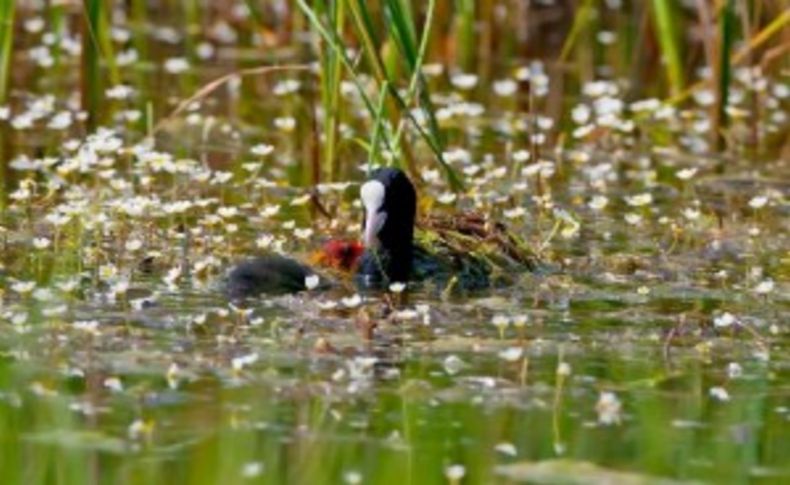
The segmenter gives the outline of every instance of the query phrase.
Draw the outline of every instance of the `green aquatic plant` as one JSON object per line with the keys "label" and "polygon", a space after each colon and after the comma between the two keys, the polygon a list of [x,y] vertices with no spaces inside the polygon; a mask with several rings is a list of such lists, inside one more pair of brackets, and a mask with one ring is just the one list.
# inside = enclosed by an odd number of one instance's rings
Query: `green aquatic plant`
{"label": "green aquatic plant", "polygon": [[[429,124],[424,128],[411,112],[411,107],[398,91],[397,87],[401,84],[390,78],[380,54],[379,47],[383,41],[379,40],[371,13],[366,3],[355,0],[341,0],[347,2],[358,35],[361,41],[362,50],[380,90],[387,93],[387,109],[377,110],[360,83],[357,69],[347,56],[346,47],[336,26],[323,22],[318,13],[304,1],[300,0],[298,4],[324,41],[341,59],[352,78],[361,97],[375,124],[380,124],[378,120],[385,116],[392,128],[407,121],[427,145],[444,171],[450,184],[454,187],[459,187],[462,182],[451,166],[444,161],[442,140],[435,120],[431,121],[433,115],[431,111],[427,111]],[[420,70],[425,50],[426,40],[417,45],[413,25],[406,15],[406,11],[398,0],[391,0],[385,6],[392,22],[391,35],[398,46],[407,66],[411,68],[413,77],[417,80],[409,83],[410,89],[409,93],[416,93],[415,88],[422,88],[423,93],[419,93],[424,105],[428,95],[424,83],[418,84],[421,74]],[[406,160],[410,171],[415,172],[414,156],[407,141],[387,133],[384,139],[387,149],[394,152],[393,162],[397,164],[402,158]],[[429,2],[429,8],[433,8],[434,2]]]}
{"label": "green aquatic plant", "polygon": [[88,124],[92,127],[100,125],[100,116],[104,115],[103,104],[106,89],[119,83],[120,79],[116,63],[111,37],[108,8],[109,4],[101,0],[86,0],[84,4],[82,41],[81,80],[81,90],[82,106],[88,113]]}
{"label": "green aquatic plant", "polygon": [[[16,4],[15,0],[4,1],[0,6],[0,106],[4,106],[7,101],[11,83],[11,71],[13,51],[15,11]],[[7,179],[8,173],[7,161],[9,157],[6,146],[6,135],[0,127],[0,210],[4,209],[6,202]]]}
{"label": "green aquatic plant", "polygon": [[652,0],[653,16],[661,51],[662,59],[671,94],[676,95],[682,91],[684,86],[684,76],[683,61],[681,57],[681,42],[677,25],[675,21],[677,5],[670,0]]}
{"label": "green aquatic plant", "polygon": [[4,104],[8,97],[11,78],[11,70],[13,50],[14,34],[14,26],[16,7],[16,0],[4,1],[0,7],[0,104]]}
{"label": "green aquatic plant", "polygon": [[[716,71],[718,75],[717,92],[717,110],[716,117],[717,123],[714,128],[718,131],[726,129],[728,124],[728,114],[727,110],[732,77],[732,49],[736,33],[735,0],[726,0],[720,14],[720,34],[721,40],[719,50],[719,65]],[[721,150],[724,137],[718,136],[717,142]]]}

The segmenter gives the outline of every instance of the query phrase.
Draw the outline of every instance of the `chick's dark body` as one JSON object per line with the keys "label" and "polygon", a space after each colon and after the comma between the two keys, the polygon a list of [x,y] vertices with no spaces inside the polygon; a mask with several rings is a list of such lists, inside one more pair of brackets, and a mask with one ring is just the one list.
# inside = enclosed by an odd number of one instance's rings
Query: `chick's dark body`
{"label": "chick's dark body", "polygon": [[261,293],[275,294],[294,293],[305,289],[306,278],[316,273],[311,268],[293,259],[277,254],[270,254],[246,260],[234,267],[228,275],[226,285],[226,291],[231,298],[239,298]]}

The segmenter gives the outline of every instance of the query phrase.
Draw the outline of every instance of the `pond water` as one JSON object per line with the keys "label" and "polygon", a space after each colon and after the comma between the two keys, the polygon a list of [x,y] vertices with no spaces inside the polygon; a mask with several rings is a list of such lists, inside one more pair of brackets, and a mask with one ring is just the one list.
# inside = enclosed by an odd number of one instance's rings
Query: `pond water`
{"label": "pond water", "polygon": [[[428,284],[397,292],[360,293],[346,276],[321,269],[334,288],[230,303],[222,290],[224,271],[246,256],[277,250],[306,261],[330,237],[357,239],[361,214],[356,194],[367,164],[365,145],[373,128],[357,91],[344,87],[337,170],[314,170],[324,112],[316,110],[321,88],[314,73],[294,70],[231,78],[173,115],[178,103],[223,74],[265,61],[223,44],[221,23],[203,37],[194,57],[180,57],[181,27],[153,26],[143,36],[132,19],[114,19],[116,56],[142,51],[141,38],[156,55],[121,66],[125,88],[107,86],[106,105],[88,121],[80,109],[73,28],[63,27],[50,64],[37,46],[48,45],[34,19],[51,22],[35,9],[22,8],[14,86],[0,122],[6,192],[0,224],[0,474],[3,483],[682,483],[785,483],[790,481],[790,254],[788,161],[774,141],[787,130],[788,86],[786,80],[740,75],[733,106],[746,110],[755,98],[763,101],[760,150],[748,144],[750,122],[734,120],[729,148],[721,155],[707,155],[711,140],[703,101],[682,109],[651,100],[635,103],[617,82],[601,81],[556,95],[557,74],[547,65],[520,60],[521,69],[503,69],[495,91],[431,65],[426,70],[446,142],[444,157],[464,180],[464,188],[453,193],[416,130],[406,128],[417,170],[422,216],[476,211],[506,223],[541,259],[539,271],[515,273],[515,284],[478,292],[454,291]],[[549,100],[564,96],[573,116],[555,116]]]}

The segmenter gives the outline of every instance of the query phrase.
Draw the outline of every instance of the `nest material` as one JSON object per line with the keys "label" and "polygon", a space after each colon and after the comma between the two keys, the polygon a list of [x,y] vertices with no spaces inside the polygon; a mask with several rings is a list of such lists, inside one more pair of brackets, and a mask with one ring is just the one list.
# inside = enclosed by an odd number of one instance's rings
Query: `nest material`
{"label": "nest material", "polygon": [[475,259],[477,268],[493,277],[511,274],[515,270],[524,269],[532,271],[538,268],[538,258],[525,241],[507,228],[504,223],[491,220],[479,214],[463,213],[451,216],[433,216],[422,219],[418,222],[416,238],[421,248],[433,255],[457,261],[466,260],[471,256]]}

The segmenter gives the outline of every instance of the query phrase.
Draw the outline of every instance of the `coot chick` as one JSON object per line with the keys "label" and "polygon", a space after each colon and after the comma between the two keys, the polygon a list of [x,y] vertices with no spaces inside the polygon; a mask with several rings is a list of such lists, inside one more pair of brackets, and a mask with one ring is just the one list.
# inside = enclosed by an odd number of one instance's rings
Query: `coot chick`
{"label": "coot chick", "polygon": [[293,259],[277,254],[269,254],[244,261],[235,266],[227,276],[226,289],[228,296],[235,299],[262,293],[273,294],[279,294],[294,293],[306,289],[306,278],[316,274],[311,268]]}

